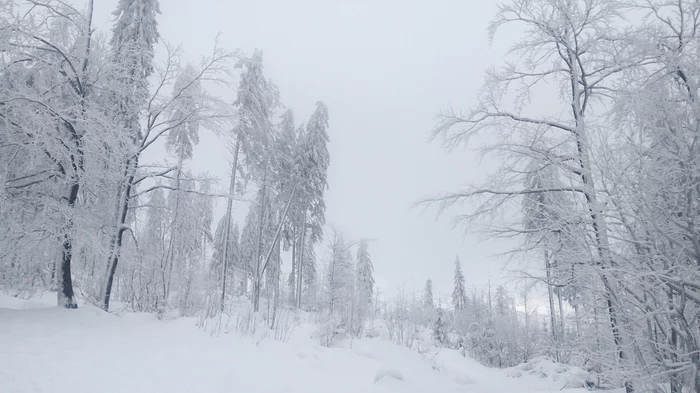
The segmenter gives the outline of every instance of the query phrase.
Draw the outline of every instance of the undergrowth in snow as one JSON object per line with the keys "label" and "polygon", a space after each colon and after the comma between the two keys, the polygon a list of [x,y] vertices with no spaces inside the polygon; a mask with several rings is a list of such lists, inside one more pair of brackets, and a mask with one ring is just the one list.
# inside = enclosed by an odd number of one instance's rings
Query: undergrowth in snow
{"label": "undergrowth in snow", "polygon": [[[220,334],[212,335],[214,319],[159,317],[149,314],[126,312],[111,314],[85,304],[75,311],[53,307],[56,295],[47,295],[30,301],[0,295],[0,391],[10,393],[30,393],[202,392],[206,393],[235,392],[257,393],[262,392],[336,393],[383,392],[391,393],[458,392],[484,393],[548,392],[562,390],[563,380],[579,373],[573,368],[560,372],[559,366],[543,358],[506,371],[485,367],[456,351],[433,347],[412,349],[396,345],[387,338],[379,322],[374,328],[375,338],[343,339],[330,348],[322,346],[317,340],[319,326],[313,323],[314,315],[306,313],[290,314],[294,329],[284,329],[289,337],[276,337],[273,329],[263,330],[254,313],[246,313],[244,306],[220,324]],[[538,374],[546,373],[548,378],[540,378]],[[515,369],[522,373],[516,379]]]}
{"label": "undergrowth in snow", "polygon": [[591,377],[587,371],[581,368],[559,363],[547,357],[538,357],[529,361],[505,370],[506,375],[513,378],[520,378],[524,376],[532,376],[546,381],[554,386],[559,385],[561,389],[578,388],[582,388],[586,387],[586,382],[592,382]]}

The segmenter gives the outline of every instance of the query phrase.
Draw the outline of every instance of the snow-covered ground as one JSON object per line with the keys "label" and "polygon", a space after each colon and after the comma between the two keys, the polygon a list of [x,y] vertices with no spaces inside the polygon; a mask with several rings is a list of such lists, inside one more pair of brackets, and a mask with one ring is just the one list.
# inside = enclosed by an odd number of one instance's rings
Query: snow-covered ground
{"label": "snow-covered ground", "polygon": [[[258,340],[232,333],[213,336],[198,328],[196,319],[187,318],[158,320],[154,315],[132,313],[108,314],[85,304],[76,311],[54,308],[54,296],[27,301],[0,295],[0,392],[102,393],[125,392],[133,393],[178,392],[198,393],[239,392],[251,393],[274,392],[327,393],[360,392],[414,393],[435,392],[504,393],[561,391],[567,381],[538,373],[515,373],[511,370],[490,369],[451,350],[437,350],[422,354],[396,345],[382,338],[357,340],[342,343],[339,348],[323,348],[312,337],[317,327],[311,324],[301,324],[295,328],[288,343],[270,339]],[[567,393],[582,392],[586,389],[566,389]]]}

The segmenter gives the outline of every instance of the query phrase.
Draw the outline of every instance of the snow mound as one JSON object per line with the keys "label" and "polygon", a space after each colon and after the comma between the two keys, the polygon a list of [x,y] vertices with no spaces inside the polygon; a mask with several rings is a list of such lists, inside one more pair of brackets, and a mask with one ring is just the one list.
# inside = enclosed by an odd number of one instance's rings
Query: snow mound
{"label": "snow mound", "polygon": [[552,359],[548,357],[538,357],[529,361],[505,370],[505,375],[512,378],[520,378],[527,375],[550,381],[560,386],[564,389],[582,388],[586,386],[586,381],[589,376],[588,372],[581,368],[556,362]]}
{"label": "snow mound", "polygon": [[377,370],[375,378],[375,383],[385,378],[391,378],[397,380],[404,380],[403,374],[399,370],[392,368],[382,367]]}

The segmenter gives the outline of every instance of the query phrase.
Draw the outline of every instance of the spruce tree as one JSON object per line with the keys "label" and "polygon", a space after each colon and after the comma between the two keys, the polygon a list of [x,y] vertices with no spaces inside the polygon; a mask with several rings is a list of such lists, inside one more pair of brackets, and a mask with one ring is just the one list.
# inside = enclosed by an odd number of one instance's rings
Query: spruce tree
{"label": "spruce tree", "polygon": [[444,318],[444,313],[442,309],[438,307],[437,313],[437,317],[434,322],[433,327],[433,336],[435,340],[439,346],[444,346],[447,344],[446,325]]}
{"label": "spruce tree", "polygon": [[455,311],[462,310],[466,307],[466,299],[465,280],[464,276],[462,272],[461,265],[459,258],[457,257],[455,261],[454,284],[454,289],[452,295],[453,304]]}
{"label": "spruce tree", "polygon": [[424,295],[424,304],[425,312],[427,313],[431,313],[434,308],[434,300],[432,280],[428,279],[426,282],[425,286]]}
{"label": "spruce tree", "polygon": [[368,250],[368,240],[362,239],[359,244],[356,259],[356,312],[355,335],[361,334],[364,322],[369,316],[374,289],[373,266]]}

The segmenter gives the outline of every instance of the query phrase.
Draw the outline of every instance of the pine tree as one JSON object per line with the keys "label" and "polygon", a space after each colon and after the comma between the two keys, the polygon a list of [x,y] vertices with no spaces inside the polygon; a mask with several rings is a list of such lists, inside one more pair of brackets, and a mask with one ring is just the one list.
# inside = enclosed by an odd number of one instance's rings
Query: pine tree
{"label": "pine tree", "polygon": [[[196,189],[196,183],[189,172],[185,172],[179,189],[173,190],[170,194],[170,206],[173,206],[173,200],[179,199],[179,212],[176,219],[173,223],[173,227],[177,228],[176,236],[177,240],[170,251],[172,256],[170,265],[168,267],[168,278],[166,284],[166,302],[168,295],[173,294],[174,305],[178,307],[181,315],[186,316],[192,315],[195,311],[195,306],[202,301],[198,296],[201,292],[200,284],[204,271],[202,256],[203,249],[201,219],[201,195],[195,193]],[[182,195],[177,195],[179,190]]]}
{"label": "pine tree", "polygon": [[[222,279],[221,276],[223,271],[224,245],[226,228],[225,228],[227,221],[225,216],[219,220],[214,237],[214,248],[209,269],[212,277],[216,277],[218,282]],[[227,282],[231,283],[229,288],[229,292],[233,292],[233,281],[230,280],[235,277],[234,269],[240,268],[239,232],[238,227],[235,222],[230,230],[228,249],[226,254],[227,260],[226,266]]]}
{"label": "pine tree", "polygon": [[[154,47],[159,38],[156,17],[160,12],[159,0],[120,0],[113,14],[117,19],[113,28],[113,34],[110,42],[116,60],[125,62],[132,70],[134,79],[140,81],[146,80],[153,71]],[[140,85],[142,89],[148,85]]]}
{"label": "pine tree", "polygon": [[508,310],[508,306],[509,300],[505,291],[505,289],[501,284],[497,288],[495,293],[496,311],[497,316],[501,317],[505,316]]}
{"label": "pine tree", "polygon": [[435,339],[439,346],[446,346],[447,342],[446,325],[444,318],[444,313],[442,308],[437,308],[437,317],[433,324],[433,338]]}
{"label": "pine tree", "polygon": [[263,74],[263,56],[262,51],[256,49],[251,57],[243,58],[236,64],[236,68],[243,68],[238,89],[237,98],[234,104],[238,113],[238,123],[235,129],[236,136],[240,141],[245,160],[247,171],[255,180],[260,181],[264,176],[264,172],[269,170],[271,156],[269,153],[272,146],[274,129],[272,119],[275,110],[279,105],[279,94],[275,85],[266,79]]}
{"label": "pine tree", "polygon": [[[201,84],[196,78],[196,72],[192,66],[188,65],[183,69],[175,83],[173,93],[180,97],[172,108],[171,118],[177,122],[170,131],[166,140],[166,150],[175,155],[177,159],[175,178],[173,182],[173,189],[170,193],[171,199],[171,230],[165,262],[168,270],[168,278],[165,285],[166,290],[164,295],[167,301],[171,282],[170,276],[176,264],[180,268],[186,268],[182,253],[175,249],[182,249],[183,242],[191,243],[193,237],[201,233],[201,228],[191,228],[191,221],[195,216],[184,218],[181,214],[187,210],[197,209],[193,204],[192,196],[185,193],[182,189],[184,160],[192,158],[194,147],[199,141],[199,129],[200,125],[197,112],[201,95]],[[191,181],[187,181],[191,188],[194,187]],[[179,120],[185,118],[184,122]],[[186,227],[189,231],[185,231]]]}
{"label": "pine tree", "polygon": [[305,297],[308,300],[305,300],[306,304],[313,309],[316,307],[315,300],[317,288],[317,278],[316,255],[314,248],[313,238],[308,238],[303,254],[304,258],[303,265],[303,281]]}
{"label": "pine tree", "polygon": [[429,315],[431,314],[434,308],[434,300],[432,280],[428,279],[426,282],[424,292],[424,306],[425,312]]}
{"label": "pine tree", "polygon": [[359,242],[356,260],[356,269],[357,285],[361,304],[368,305],[371,301],[374,291],[374,286],[375,282],[373,277],[374,267],[368,250],[369,240],[363,239]]}
{"label": "pine tree", "polygon": [[359,243],[356,259],[355,278],[356,276],[356,303],[355,307],[356,311],[356,321],[354,325],[355,334],[359,336],[362,332],[365,320],[369,317],[374,289],[374,281],[373,274],[374,270],[370,255],[368,251],[368,247],[369,241],[363,238]]}
{"label": "pine tree", "polygon": [[[329,122],[328,109],[324,103],[319,101],[316,105],[316,109],[308,122],[305,133],[298,137],[300,142],[298,148],[300,153],[295,163],[295,172],[298,176],[303,187],[300,193],[301,208],[300,206],[301,223],[297,223],[300,235],[300,244],[304,245],[306,241],[307,227],[313,243],[321,241],[323,226],[325,222],[325,209],[324,194],[327,187],[327,172],[330,160],[327,147],[328,139],[327,130]],[[296,304],[300,308],[302,295],[303,270],[298,270],[296,274],[297,299]],[[303,247],[299,258],[303,261]]]}
{"label": "pine tree", "polygon": [[[275,155],[269,153],[275,150],[276,130],[272,122],[273,113],[279,106],[279,93],[276,86],[266,79],[263,74],[263,56],[261,51],[256,49],[251,57],[242,59],[237,63],[236,68],[244,68],[239,85],[237,100],[234,104],[238,110],[238,123],[235,129],[236,139],[236,150],[233,155],[237,157],[239,147],[244,152],[245,164],[248,173],[259,185],[257,212],[258,220],[253,272],[253,302],[254,310],[258,310],[263,275],[265,268],[263,258],[266,258],[265,254],[271,256],[273,244],[271,242],[266,249],[262,242],[266,214],[271,214],[269,193],[271,184],[275,185]],[[230,210],[227,205],[227,216],[230,216]],[[236,175],[235,167],[231,177]],[[233,177],[230,185],[234,184]],[[281,176],[285,174],[276,173]]]}
{"label": "pine tree", "polygon": [[179,75],[173,87],[174,94],[179,95],[171,109],[171,118],[173,122],[177,122],[170,131],[167,136],[165,144],[166,149],[176,157],[178,157],[178,165],[181,165],[180,160],[192,159],[195,144],[196,146],[199,142],[199,136],[200,120],[197,115],[200,106],[202,92],[201,83],[197,78],[197,72],[191,64],[187,64],[183,69]]}
{"label": "pine tree", "polygon": [[332,240],[329,245],[329,256],[325,271],[324,296],[324,307],[326,312],[330,315],[334,315],[339,317],[343,325],[348,326],[350,321],[351,303],[355,279],[353,274],[352,259],[342,234],[335,232]]}
{"label": "pine tree", "polygon": [[211,193],[211,180],[204,180],[199,183],[199,192],[198,196],[199,206],[199,224],[201,228],[202,240],[201,238],[203,254],[202,261],[206,260],[208,245],[213,242],[213,236],[211,230],[213,223],[213,216],[214,202],[213,197],[209,196]]}
{"label": "pine tree", "polygon": [[[157,273],[162,271],[163,267],[163,257],[167,246],[166,239],[168,235],[168,227],[169,223],[166,198],[162,188],[156,188],[150,195],[146,211],[146,219],[145,226],[140,237],[140,249],[142,253],[142,275],[146,283],[150,282],[154,283],[154,288],[162,288],[164,283],[162,274]],[[139,303],[144,311],[155,312],[162,301],[158,291],[146,286],[135,289],[137,298],[141,299]]]}
{"label": "pine tree", "polygon": [[140,134],[139,125],[139,115],[145,104],[149,94],[148,87],[148,78],[154,71],[154,47],[160,38],[158,30],[156,18],[160,11],[158,0],[120,0],[112,14],[117,18],[113,27],[110,42],[112,49],[113,62],[117,65],[116,76],[126,90],[116,92],[115,98],[118,109],[118,116],[132,135],[135,142]]}
{"label": "pine tree", "polygon": [[458,256],[455,261],[454,284],[454,289],[452,294],[453,306],[456,311],[465,309],[466,304],[466,300],[465,279],[461,269],[461,265]]}

